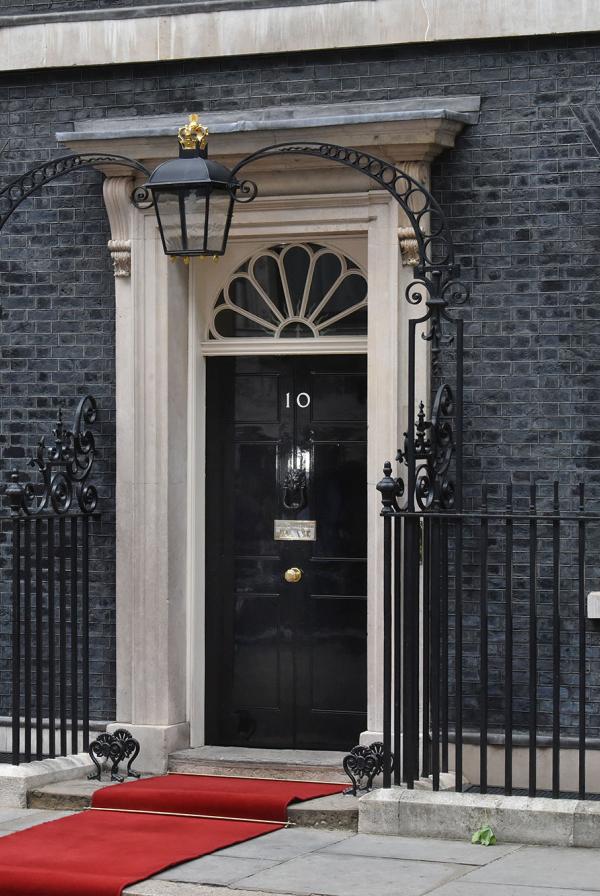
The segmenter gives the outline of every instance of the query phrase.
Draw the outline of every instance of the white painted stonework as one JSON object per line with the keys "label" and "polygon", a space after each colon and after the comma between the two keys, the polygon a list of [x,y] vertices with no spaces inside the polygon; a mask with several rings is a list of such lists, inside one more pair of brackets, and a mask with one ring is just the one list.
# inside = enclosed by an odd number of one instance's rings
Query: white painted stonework
{"label": "white painted stonework", "polygon": [[198,59],[333,49],[343,47],[363,47],[367,38],[369,46],[384,46],[426,42],[600,31],[600,4],[592,0],[462,0],[451,4],[437,0],[355,0],[351,2],[299,6],[275,5],[265,8],[227,9],[183,15],[90,19],[86,21],[72,20],[60,12],[53,17],[44,16],[44,22],[0,28],[0,70],[5,71],[55,67],[124,64],[185,59]]}
{"label": "white painted stonework", "polygon": [[[382,693],[382,531],[376,487],[384,460],[393,459],[404,429],[407,331],[410,316],[424,313],[405,301],[404,292],[413,277],[414,250],[397,202],[362,175],[318,158],[297,166],[289,160],[267,160],[246,173],[258,181],[260,193],[254,202],[236,207],[227,252],[218,262],[193,258],[189,265],[164,257],[153,210],[139,211],[128,200],[135,181],[109,169],[105,190],[113,238],[131,245],[131,275],[116,278],[117,460],[117,725],[127,727],[143,743],[138,766],[145,771],[164,771],[169,751],[204,743],[204,508],[205,358],[212,353],[366,353],[368,361],[368,726],[365,739],[380,738]],[[208,328],[214,302],[224,282],[245,258],[275,242],[313,242],[333,248],[353,259],[368,275],[368,337],[287,339],[208,340]],[[425,120],[420,134],[414,117],[392,122],[393,140],[390,148],[381,142],[387,124],[369,131],[378,141],[377,152],[422,181],[428,181],[430,159],[445,146],[450,132],[442,127],[441,143],[436,144],[430,118]],[[163,136],[146,134],[123,133],[131,155],[150,166],[162,159]],[[229,164],[248,150],[248,132],[229,132],[222,137]],[[89,133],[69,138],[71,149],[104,152],[117,136],[91,138]],[[417,395],[427,399],[426,343],[417,369]],[[275,136],[266,130],[251,133],[250,144],[267,145]],[[350,125],[342,125],[340,142],[356,145]],[[309,127],[296,129],[296,140],[312,139]],[[400,158],[408,146],[421,152],[411,160]],[[357,122],[363,142],[369,133]],[[463,122],[451,121],[455,135]],[[173,133],[169,153],[177,151]],[[211,143],[211,156],[221,157]]]}
{"label": "white painted stonework", "polygon": [[[188,745],[190,736],[188,722],[183,722],[178,724],[168,725],[156,725],[128,724],[127,729],[139,743],[140,747],[139,759],[134,763],[134,769],[155,774],[165,774],[167,771],[169,755]],[[123,726],[119,723],[113,723],[106,726],[107,732],[112,733]]]}
{"label": "white painted stonework", "polygon": [[597,592],[590,592],[587,597],[587,619],[600,619],[600,592],[596,591]]}
{"label": "white painted stonework", "polygon": [[5,764],[0,764],[0,808],[27,808],[27,792],[53,783],[85,777],[96,769],[86,752],[69,756],[30,762],[18,766]]}

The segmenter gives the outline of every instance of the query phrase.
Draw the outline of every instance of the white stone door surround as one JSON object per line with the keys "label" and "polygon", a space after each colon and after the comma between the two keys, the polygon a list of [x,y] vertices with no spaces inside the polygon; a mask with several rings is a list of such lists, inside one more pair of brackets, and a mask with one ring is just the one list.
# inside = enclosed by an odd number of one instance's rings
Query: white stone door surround
{"label": "white stone door surround", "polygon": [[[320,159],[293,165],[274,158],[247,172],[259,183],[259,198],[235,210],[227,254],[217,262],[195,259],[188,265],[164,257],[153,210],[139,211],[128,202],[135,180],[106,165],[104,194],[111,227],[110,249],[115,260],[117,408],[117,726],[126,725],[141,741],[141,767],[148,771],[164,771],[169,751],[204,742],[204,488],[204,368],[206,353],[275,350],[272,345],[237,346],[207,341],[207,317],[225,277],[256,249],[277,242],[318,242],[343,250],[368,272],[369,336],[336,341],[332,338],[282,340],[275,352],[366,351],[368,359],[368,725],[365,741],[381,736],[382,672],[382,530],[376,486],[384,460],[392,459],[403,433],[407,328],[409,317],[423,312],[405,302],[404,291],[413,278],[414,246],[396,201],[362,175]],[[350,125],[328,128],[336,142],[365,147],[369,133],[379,142],[375,151],[427,183],[430,159],[453,140],[463,121],[438,120],[440,139],[435,138],[431,115],[425,119],[420,143],[415,112],[411,118],[394,120],[392,146],[386,146],[384,132],[390,123],[362,130],[360,143]],[[92,140],[89,133],[70,136],[69,145],[78,151],[120,152],[142,160],[150,167],[163,157],[164,134],[115,138],[106,132]],[[255,148],[278,140],[281,134],[234,132],[212,141],[210,154],[227,162]],[[425,345],[417,375],[417,394],[427,398]],[[309,128],[295,139],[313,139]]]}
{"label": "white stone door surround", "polygon": [[[398,339],[393,336],[401,330],[401,314],[397,297],[402,278],[396,204],[385,192],[360,193],[296,196],[258,199],[244,210],[230,236],[230,252],[216,264],[197,261],[194,266],[190,300],[192,337],[189,344],[194,394],[189,403],[192,446],[197,446],[189,467],[194,480],[187,494],[190,502],[190,532],[194,532],[190,550],[190,629],[197,648],[190,652],[190,716],[192,744],[204,743],[204,658],[202,654],[204,605],[203,556],[192,549],[194,544],[203,544],[203,526],[210,523],[204,512],[203,471],[205,357],[212,354],[275,354],[362,353],[368,356],[368,493],[369,522],[368,567],[368,609],[370,638],[368,652],[369,729],[381,728],[378,703],[381,687],[378,657],[381,651],[374,639],[380,614],[380,560],[381,553],[378,496],[375,487],[383,460],[390,454],[389,444],[396,445],[398,421]],[[329,246],[353,258],[368,274],[369,337],[288,339],[230,340],[222,343],[205,340],[211,311],[223,281],[253,252],[277,242],[303,241]]]}
{"label": "white stone door surround", "polygon": [[[367,352],[368,364],[368,730],[365,739],[381,736],[382,554],[379,498],[375,488],[383,462],[393,456],[402,430],[403,354],[409,315],[417,313],[402,297],[412,277],[412,265],[402,266],[398,227],[398,205],[385,191],[359,193],[257,198],[252,206],[238,208],[227,255],[217,262],[196,259],[188,266],[164,258],[153,213],[138,214],[132,246],[132,280],[118,284],[117,481],[118,544],[117,557],[118,720],[140,737],[155,768],[163,767],[168,751],[204,742],[204,528],[207,524],[204,505],[204,382],[206,354],[266,351],[272,353]],[[367,270],[369,287],[369,326],[368,337],[266,340],[245,346],[207,341],[208,318],[222,282],[253,251],[277,241],[316,241],[349,254]],[[424,351],[419,394],[426,395]]]}

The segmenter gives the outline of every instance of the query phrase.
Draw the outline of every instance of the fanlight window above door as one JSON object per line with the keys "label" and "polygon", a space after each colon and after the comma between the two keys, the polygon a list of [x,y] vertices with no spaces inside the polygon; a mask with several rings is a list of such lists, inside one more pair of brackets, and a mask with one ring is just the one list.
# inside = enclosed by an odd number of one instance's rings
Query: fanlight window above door
{"label": "fanlight window above door", "polygon": [[357,264],[337,250],[309,243],[278,245],[262,250],[243,263],[228,280],[217,298],[210,324],[210,338],[216,340],[256,337],[291,338],[331,336],[354,336],[367,334],[367,278]]}

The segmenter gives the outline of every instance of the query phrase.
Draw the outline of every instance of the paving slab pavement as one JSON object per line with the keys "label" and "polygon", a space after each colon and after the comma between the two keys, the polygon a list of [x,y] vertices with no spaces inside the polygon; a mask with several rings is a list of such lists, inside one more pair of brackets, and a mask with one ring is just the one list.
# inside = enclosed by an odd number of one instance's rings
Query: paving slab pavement
{"label": "paving slab pavement", "polygon": [[474,846],[468,841],[433,840],[381,835],[359,834],[322,847],[325,852],[341,855],[355,855],[420,861],[462,864],[474,866],[485,865],[521,848],[519,844],[504,844],[486,848]]}
{"label": "paving slab pavement", "polygon": [[71,811],[51,811],[24,809],[9,809],[0,813],[0,836],[2,836],[32,827],[33,826],[58,819],[73,814]]}
{"label": "paving slab pavement", "polygon": [[[572,889],[577,887],[585,891],[600,893],[600,849],[580,849],[553,847],[523,847],[521,849],[490,864],[477,869],[465,876],[465,882],[486,884],[537,887]],[[556,896],[553,888],[551,896]]]}
{"label": "paving slab pavement", "polygon": [[[600,850],[590,849],[526,846],[507,843],[485,848],[466,842],[361,834],[344,831],[287,828],[180,865],[127,889],[126,896],[591,896],[600,893]],[[72,813],[25,809],[0,810],[0,837]]]}
{"label": "paving slab pavement", "polygon": [[511,844],[484,849],[470,844],[368,835],[354,835],[349,832],[288,828],[222,850],[214,854],[167,870],[152,880],[203,886],[212,884],[222,886],[219,896],[239,896],[245,889],[253,893],[290,894],[297,896],[398,896],[400,886],[403,896],[418,896],[435,891],[443,884],[518,850],[520,846]]}
{"label": "paving slab pavement", "polygon": [[347,855],[342,858],[338,855],[317,852],[288,861],[238,881],[239,887],[277,893],[284,890],[299,896],[312,896],[317,893],[326,896],[363,896],[367,894],[381,896],[422,896],[442,884],[464,873],[464,869],[470,867],[432,862],[414,862],[395,859]]}
{"label": "paving slab pavement", "polygon": [[[250,890],[231,889],[220,886],[177,883],[154,879],[150,879],[125,890],[123,896],[274,896],[272,892],[268,893]],[[279,892],[276,896],[294,896],[294,894]]]}
{"label": "paving slab pavement", "polygon": [[[599,891],[572,889],[520,886],[510,886],[491,884],[469,883],[462,878],[437,888],[432,892],[431,896],[590,896]],[[227,891],[222,891],[218,896],[226,896]],[[192,896],[203,896],[198,891]],[[252,896],[259,896],[255,892]],[[162,894],[156,894],[156,896],[162,896]],[[240,895],[236,892],[235,896]]]}
{"label": "paving slab pavement", "polygon": [[[490,847],[473,846],[470,842],[359,834],[344,832],[290,828],[275,832],[166,871],[152,881],[192,886],[195,882],[197,890],[143,890],[131,890],[138,896],[191,896],[212,896],[213,891],[205,888],[216,885],[215,896],[233,896],[273,894],[299,896],[437,896],[589,896],[594,893],[600,894],[600,850],[533,847],[505,843]],[[245,876],[237,875],[246,868],[252,869],[248,862],[265,863]]]}
{"label": "paving slab pavement", "polygon": [[201,883],[225,885],[231,884],[282,863],[280,859],[269,859],[233,857],[224,857],[218,853],[176,866],[158,875],[154,879],[197,883],[200,879]]}
{"label": "paving slab pavement", "polygon": [[337,831],[329,831],[295,828],[287,828],[275,831],[262,837],[232,846],[220,851],[218,855],[228,857],[237,857],[274,859],[280,862],[289,859],[293,859],[305,854],[341,843],[348,838],[354,838],[350,832]]}

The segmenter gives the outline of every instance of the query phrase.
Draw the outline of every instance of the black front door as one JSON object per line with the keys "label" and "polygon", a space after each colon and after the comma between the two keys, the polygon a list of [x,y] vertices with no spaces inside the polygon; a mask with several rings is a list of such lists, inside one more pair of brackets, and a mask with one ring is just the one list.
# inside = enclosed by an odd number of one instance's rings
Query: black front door
{"label": "black front door", "polygon": [[349,356],[211,358],[207,363],[207,590],[207,742],[219,744],[347,750],[366,726],[366,358]]}

